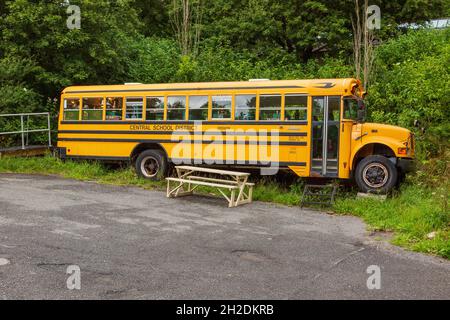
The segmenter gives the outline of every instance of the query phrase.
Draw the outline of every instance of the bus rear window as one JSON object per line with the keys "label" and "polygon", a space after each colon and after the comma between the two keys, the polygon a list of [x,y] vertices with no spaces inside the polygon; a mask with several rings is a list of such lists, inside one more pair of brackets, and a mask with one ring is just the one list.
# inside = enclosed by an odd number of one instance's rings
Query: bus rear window
{"label": "bus rear window", "polygon": [[78,98],[71,98],[69,99],[65,99],[64,102],[63,119],[66,120],[79,120],[80,103],[80,99]]}

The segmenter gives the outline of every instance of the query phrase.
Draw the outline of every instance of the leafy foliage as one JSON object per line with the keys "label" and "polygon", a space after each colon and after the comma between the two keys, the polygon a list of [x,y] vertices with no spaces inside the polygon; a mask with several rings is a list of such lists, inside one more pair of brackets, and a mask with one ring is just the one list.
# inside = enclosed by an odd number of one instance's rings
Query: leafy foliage
{"label": "leafy foliage", "polygon": [[[49,111],[56,113],[60,91],[66,86],[81,84],[110,84],[128,82],[156,83],[161,82],[247,80],[251,78],[287,79],[349,77],[353,75],[351,18],[354,13],[354,1],[346,0],[277,1],[273,0],[225,0],[203,1],[201,31],[202,37],[198,54],[183,57],[170,22],[171,1],[161,0],[138,1],[134,0],[74,0],[70,2],[81,7],[81,29],[69,30],[66,26],[67,12],[63,1],[30,0],[0,1],[0,112]],[[372,3],[382,7],[382,29],[378,35],[384,43],[378,48],[373,85],[369,89],[368,99],[372,120],[412,127],[416,119],[421,120],[421,127],[416,130],[420,155],[423,159],[443,153],[448,148],[449,134],[448,82],[449,48],[448,31],[405,31],[398,25],[408,22],[420,23],[449,11],[448,2],[441,0],[422,1],[418,0],[385,1],[379,0]]]}
{"label": "leafy foliage", "polygon": [[[450,54],[449,29],[445,30],[426,30],[414,31],[390,41],[379,48],[377,52],[376,70],[376,80],[369,92],[368,99],[373,120],[380,122],[390,123],[414,129],[418,140],[419,153],[423,159],[441,154],[449,147],[450,135],[450,118],[449,99],[450,75],[449,70]],[[419,128],[414,128],[414,120],[419,120]]]}

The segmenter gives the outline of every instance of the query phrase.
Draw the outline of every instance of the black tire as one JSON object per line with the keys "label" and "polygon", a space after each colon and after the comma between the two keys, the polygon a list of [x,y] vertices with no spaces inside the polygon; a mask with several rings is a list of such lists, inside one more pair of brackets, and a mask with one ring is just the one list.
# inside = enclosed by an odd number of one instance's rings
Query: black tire
{"label": "black tire", "polygon": [[387,193],[396,185],[398,177],[398,171],[394,164],[386,157],[378,155],[373,155],[365,158],[358,163],[355,173],[355,179],[360,191],[368,193]]}
{"label": "black tire", "polygon": [[160,180],[166,177],[168,167],[168,163],[167,159],[165,155],[162,151],[158,150],[146,150],[140,153],[135,162],[135,170],[139,176],[149,180]]}

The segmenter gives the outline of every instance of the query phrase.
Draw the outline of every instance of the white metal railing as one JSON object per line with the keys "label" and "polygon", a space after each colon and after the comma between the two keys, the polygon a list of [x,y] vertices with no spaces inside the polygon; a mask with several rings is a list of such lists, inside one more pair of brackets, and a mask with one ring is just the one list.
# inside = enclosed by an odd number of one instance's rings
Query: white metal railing
{"label": "white metal railing", "polygon": [[[28,134],[38,132],[48,132],[48,146],[51,147],[51,130],[50,113],[46,112],[47,113],[31,113],[9,114],[0,114],[0,117],[4,118],[8,117],[12,118],[16,117],[20,117],[21,125],[21,131],[1,132],[0,131],[0,135],[6,135],[21,134],[22,148],[23,150],[28,145]],[[33,129],[29,130],[29,123],[30,117],[41,116],[45,116],[43,115],[47,116],[47,127],[45,128]],[[26,118],[26,124],[25,121],[25,116]],[[25,137],[26,139],[27,141],[25,141]]]}

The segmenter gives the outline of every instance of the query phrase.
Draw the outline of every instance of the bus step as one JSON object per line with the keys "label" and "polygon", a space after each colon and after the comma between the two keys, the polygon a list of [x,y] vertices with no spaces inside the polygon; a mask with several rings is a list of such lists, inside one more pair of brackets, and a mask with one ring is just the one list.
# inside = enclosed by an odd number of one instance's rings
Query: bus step
{"label": "bus step", "polygon": [[308,184],[305,185],[301,201],[301,209],[305,205],[312,204],[326,206],[330,206],[334,204],[335,197],[339,186],[330,184],[324,185],[314,185]]}

